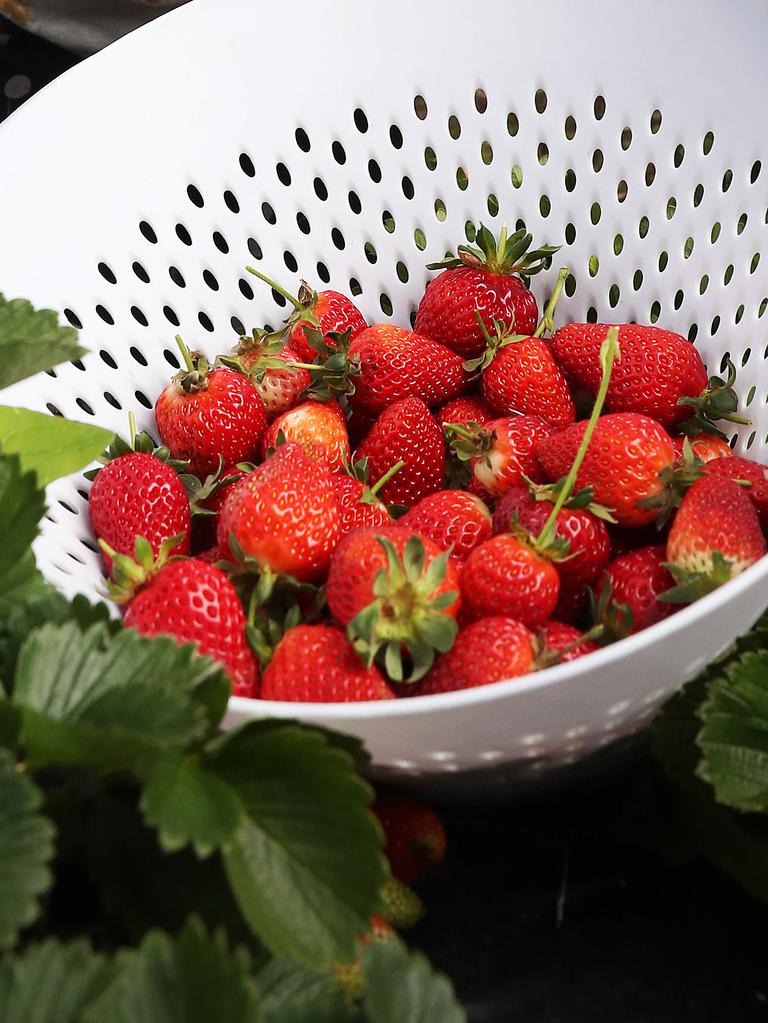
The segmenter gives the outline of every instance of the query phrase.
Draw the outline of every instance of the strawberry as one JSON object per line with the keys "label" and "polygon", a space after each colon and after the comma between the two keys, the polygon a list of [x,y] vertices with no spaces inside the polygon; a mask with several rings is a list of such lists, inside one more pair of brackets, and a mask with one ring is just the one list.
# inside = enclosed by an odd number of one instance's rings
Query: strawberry
{"label": "strawberry", "polygon": [[436,410],[435,416],[442,429],[448,424],[467,425],[471,423],[482,425],[493,418],[493,414],[488,406],[481,398],[467,395],[449,401]]}
{"label": "strawberry", "polygon": [[[456,633],[455,617],[460,605],[456,570],[444,552],[429,538],[416,535],[409,529],[393,525],[376,529],[356,529],[341,540],[333,555],[327,582],[327,602],[333,617],[346,628],[358,651],[370,665],[379,654],[392,681],[411,681],[422,677],[432,664],[435,649],[442,652],[450,648]],[[403,662],[404,650],[410,655],[411,669],[407,676]]]}
{"label": "strawberry", "polygon": [[209,370],[207,362],[202,355],[193,359],[181,340],[176,338],[187,365],[163,391],[156,402],[155,415],[161,439],[174,457],[189,461],[189,471],[201,478],[214,472],[221,461],[226,465],[255,460],[267,425],[264,403],[254,385],[242,374],[226,368]]}
{"label": "strawberry", "polygon": [[739,481],[744,487],[744,491],[752,502],[764,529],[768,529],[768,467],[752,460],[741,457],[736,457],[732,455],[707,461],[706,474],[723,477]]}
{"label": "strawberry", "polygon": [[349,331],[350,340],[368,326],[362,314],[349,297],[335,291],[329,290],[317,292],[303,280],[296,298],[278,284],[249,265],[246,270],[266,283],[292,306],[293,310],[281,332],[288,334],[288,343],[301,359],[312,362],[318,353],[310,340],[315,341],[314,331],[328,340],[328,335]]}
{"label": "strawberry", "polygon": [[226,500],[219,516],[218,543],[224,553],[231,552],[237,557],[253,559],[265,571],[288,574],[301,581],[315,581],[323,578],[340,535],[340,515],[330,472],[326,465],[310,458],[299,444],[284,444],[234,489]]}
{"label": "strawberry", "polygon": [[495,616],[484,618],[462,629],[450,651],[439,657],[426,677],[409,690],[409,695],[420,696],[431,695],[484,685],[524,675],[533,669],[534,654],[532,637],[527,628],[518,621],[507,617]]}
{"label": "strawberry", "polygon": [[246,619],[236,591],[225,573],[210,563],[196,559],[183,559],[166,562],[149,574],[143,586],[130,602],[123,623],[146,636],[169,635],[180,644],[195,642],[200,655],[208,656],[222,664],[231,679],[233,695],[256,698],[257,694],[258,666],[246,640]]}
{"label": "strawberry", "polygon": [[366,458],[371,477],[375,479],[384,475],[398,462],[404,463],[398,473],[381,489],[381,497],[386,503],[411,506],[428,494],[442,489],[445,481],[445,446],[441,430],[425,404],[417,398],[407,398],[392,405],[381,414],[369,433],[359,446],[355,454],[356,459]]}
{"label": "strawberry", "polygon": [[674,579],[665,565],[666,549],[664,545],[655,544],[627,552],[614,559],[607,567],[604,578],[607,588],[601,597],[602,605],[598,617],[605,620],[607,609],[612,617],[612,631],[617,637],[642,630],[674,613],[675,607],[658,599],[660,595],[669,590],[674,584]]}
{"label": "strawberry", "polygon": [[534,644],[537,650],[536,667],[539,671],[554,664],[570,662],[595,651],[600,647],[590,638],[590,633],[584,634],[569,624],[554,620],[549,620],[542,628],[535,639]]}
{"label": "strawberry", "polygon": [[[566,610],[568,617],[572,617],[586,600],[588,587],[596,581],[608,562],[610,554],[610,540],[605,523],[584,504],[581,494],[571,499],[576,506],[564,505],[554,519],[554,539],[568,543],[567,557],[557,562],[556,566],[560,580],[559,610]],[[493,533],[498,534],[521,528],[533,536],[541,532],[551,513],[556,496],[553,488],[536,488],[533,493],[526,484],[516,484],[499,501],[493,517]]]}
{"label": "strawberry", "polygon": [[667,543],[667,563],[678,584],[664,598],[675,603],[689,602],[713,590],[742,572],[766,553],[766,543],[755,508],[745,489],[731,479],[716,475],[706,475],[695,482],[684,496],[671,527]]}
{"label": "strawberry", "polygon": [[468,384],[469,374],[463,367],[463,360],[457,353],[429,338],[392,324],[378,324],[368,327],[356,336],[349,346],[349,361],[357,372],[352,379],[354,390],[349,390],[349,404],[354,411],[368,415],[377,415],[396,402],[409,397],[419,398],[429,406],[440,405],[460,394]]}
{"label": "strawberry", "polygon": [[700,433],[689,436],[673,436],[672,441],[676,458],[676,464],[682,464],[685,460],[685,445],[686,439],[690,444],[693,455],[701,461],[705,463],[715,459],[733,457],[733,452],[729,444],[723,438],[707,433]]}
{"label": "strawberry", "polygon": [[264,452],[277,447],[281,433],[284,440],[301,444],[310,456],[325,458],[333,471],[340,471],[349,460],[350,448],[344,414],[336,401],[325,402],[307,401],[278,416],[268,428],[262,441],[262,448]]}
{"label": "strawberry", "polygon": [[481,389],[483,397],[495,416],[506,416],[521,413],[539,416],[556,427],[562,427],[574,422],[576,417],[574,403],[563,373],[553,357],[549,344],[537,336],[520,335],[514,326],[506,327],[502,321],[494,320],[492,337],[480,320],[483,332],[487,339],[487,348],[482,356],[465,364],[468,369],[482,368]]}
{"label": "strawberry", "polygon": [[433,540],[441,550],[449,550],[453,558],[463,562],[473,549],[491,535],[491,513],[481,499],[471,494],[457,490],[442,490],[424,497],[399,520],[398,524]]}
{"label": "strawberry", "polygon": [[371,808],[378,819],[384,833],[383,852],[389,862],[392,875],[402,883],[410,885],[421,880],[444,859],[446,848],[446,836],[442,822],[434,811],[421,803],[408,799],[393,797],[384,797],[376,800]]}
{"label": "strawberry", "polygon": [[310,386],[311,378],[309,370],[296,364],[302,362],[302,356],[296,349],[285,343],[280,336],[260,329],[254,329],[251,336],[241,338],[231,356],[222,357],[218,360],[222,365],[238,370],[247,375],[262,398],[268,418],[272,419],[297,404],[302,393]]}
{"label": "strawberry", "polygon": [[360,527],[378,527],[393,524],[393,520],[386,506],[379,499],[377,495],[395,473],[403,466],[398,462],[372,486],[368,486],[368,468],[366,459],[361,459],[347,472],[333,474],[332,481],[339,507],[340,517],[340,536],[344,536],[353,529]]}
{"label": "strawberry", "polygon": [[481,544],[471,552],[464,564],[460,576],[463,613],[469,621],[499,615],[515,619],[531,629],[540,626],[552,616],[558,600],[560,585],[558,573],[552,561],[523,540],[509,533],[495,536]]}
{"label": "strawberry", "polygon": [[[708,380],[706,369],[697,350],[686,338],[669,330],[636,324],[621,324],[620,329],[621,361],[616,364],[606,400],[606,409],[613,412],[638,413],[655,419],[668,429],[686,423],[686,431],[704,428],[712,433],[712,421],[720,419],[745,422],[736,415],[737,400],[732,388],[735,370],[724,380],[717,377]],[[594,395],[600,383],[599,349],[609,324],[570,323],[558,329],[550,341],[553,354],[571,383]]]}
{"label": "strawberry", "polygon": [[544,475],[536,453],[538,443],[554,432],[554,428],[538,416],[520,415],[491,420],[482,427],[476,428],[448,424],[445,429],[452,438],[452,451],[461,461],[468,461],[475,478],[493,497],[498,497],[525,476],[536,482],[544,482]]}
{"label": "strawberry", "polygon": [[[625,526],[641,526],[658,518],[666,506],[667,494],[672,492],[672,477],[675,455],[671,438],[657,421],[636,413],[613,413],[602,417],[597,421],[590,444],[575,480],[576,490],[591,488],[595,502],[610,509],[618,523]],[[587,422],[581,421],[541,439],[535,448],[539,461],[549,479],[555,481],[567,475],[587,428]]]}
{"label": "strawberry", "polygon": [[518,274],[532,275],[544,268],[557,248],[548,246],[530,252],[531,236],[521,230],[508,237],[504,226],[497,241],[488,229],[481,225],[476,234],[477,247],[459,246],[456,256],[429,265],[428,269],[443,269],[441,273],[430,281],[418,307],[415,325],[417,333],[423,334],[453,349],[466,358],[477,357],[485,348],[485,340],[474,314],[477,309],[489,330],[494,320],[513,321],[519,333],[533,333],[539,313],[536,300]]}
{"label": "strawberry", "polygon": [[[94,532],[119,554],[129,555],[133,553],[137,536],[144,537],[150,544],[153,554],[157,556],[163,543],[172,537],[182,535],[175,552],[183,556],[189,553],[191,526],[189,500],[182,481],[169,464],[153,454],[138,451],[122,455],[107,463],[96,475],[89,496],[89,512]],[[107,572],[111,572],[112,560],[110,554],[102,552]]]}
{"label": "strawberry", "polygon": [[343,631],[334,625],[315,624],[297,626],[287,631],[278,644],[262,678],[261,695],[262,699],[309,703],[348,702],[393,699],[393,694],[376,665],[365,666],[355,652]]}
{"label": "strawberry", "polygon": [[412,928],[422,920],[425,914],[425,907],[419,896],[407,885],[392,875],[385,882],[380,892],[380,900],[382,908],[382,915],[391,925],[399,930],[407,930]]}

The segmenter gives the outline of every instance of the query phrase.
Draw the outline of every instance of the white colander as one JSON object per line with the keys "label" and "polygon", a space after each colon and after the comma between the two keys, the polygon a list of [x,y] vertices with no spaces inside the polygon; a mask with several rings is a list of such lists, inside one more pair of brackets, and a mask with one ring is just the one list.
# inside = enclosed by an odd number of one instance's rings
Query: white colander
{"label": "white colander", "polygon": [[[565,243],[559,257],[574,272],[558,318],[656,321],[693,338],[713,372],[727,352],[740,370],[739,389],[753,425],[740,431],[738,450],[768,462],[768,389],[764,377],[768,296],[765,249],[768,193],[766,2],[752,0],[724,6],[717,0],[652,0],[630,5],[607,0],[469,4],[452,0],[395,1],[370,7],[348,0],[259,4],[249,0],[196,0],[84,62],[24,106],[0,131],[0,289],[67,312],[92,354],[3,393],[3,401],[125,431],[129,409],[153,432],[152,402],[176,366],[173,334],[212,354],[228,348],[246,327],[281,321],[285,311],[243,267],[251,262],[294,285],[299,276],[354,294],[368,319],[407,322],[430,274],[423,267],[463,240],[466,222],[525,223],[540,242]],[[527,678],[449,695],[370,705],[300,705],[231,700],[229,722],[266,714],[294,716],[357,734],[368,743],[379,775],[438,791],[483,791],[545,775],[594,753],[645,725],[663,699],[750,626],[768,601],[768,558],[722,589],[652,629],[592,656]],[[98,594],[101,570],[88,523],[85,479],[77,475],[49,487],[49,513],[36,549],[43,573],[67,593]],[[548,286],[544,274],[532,282],[540,300]]]}

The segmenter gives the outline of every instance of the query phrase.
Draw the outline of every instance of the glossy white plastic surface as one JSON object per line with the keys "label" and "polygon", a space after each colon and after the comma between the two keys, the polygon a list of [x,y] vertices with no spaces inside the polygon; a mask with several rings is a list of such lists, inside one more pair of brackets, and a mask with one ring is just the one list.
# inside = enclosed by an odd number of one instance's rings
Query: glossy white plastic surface
{"label": "glossy white plastic surface", "polygon": [[[368,319],[407,322],[429,276],[423,265],[464,239],[465,222],[525,223],[540,242],[565,243],[558,259],[572,268],[574,289],[560,303],[558,318],[655,321],[691,336],[714,372],[727,352],[739,368],[739,389],[753,426],[740,429],[739,450],[768,462],[768,386],[766,382],[768,147],[764,112],[768,73],[763,51],[768,9],[761,0],[744,0],[724,13],[718,0],[648,0],[642,5],[556,0],[525,5],[492,0],[480,7],[450,0],[394,1],[373,13],[353,2],[257,4],[249,0],[196,0],[87,60],[34,98],[0,129],[0,288],[69,313],[91,355],[4,392],[2,400],[125,431],[128,410],[152,432],[152,402],[174,367],[173,334],[212,355],[229,347],[243,327],[279,322],[285,312],[244,268],[249,261],[290,284],[300,277],[354,293]],[[267,713],[294,716],[353,732],[367,741],[379,773],[446,790],[458,776],[521,781],[584,757],[645,724],[665,697],[752,624],[768,600],[768,559],[716,593],[658,626],[592,657],[527,678],[446,696],[372,705],[303,706],[232,700],[229,721]],[[80,475],[54,483],[37,555],[44,573],[67,593],[96,594],[101,574],[87,519],[86,484]],[[543,275],[532,282],[540,299],[548,287]]]}

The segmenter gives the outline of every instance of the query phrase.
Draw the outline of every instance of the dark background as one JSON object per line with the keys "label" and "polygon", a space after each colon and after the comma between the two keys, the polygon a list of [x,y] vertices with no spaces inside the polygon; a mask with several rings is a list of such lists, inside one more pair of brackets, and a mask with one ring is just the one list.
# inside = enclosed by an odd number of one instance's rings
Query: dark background
{"label": "dark background", "polygon": [[[768,910],[699,859],[676,865],[644,850],[637,834],[625,839],[611,823],[621,818],[633,791],[653,776],[649,755],[641,751],[636,762],[611,779],[585,784],[528,805],[442,809],[450,843],[447,861],[421,888],[429,915],[411,936],[454,981],[474,1023],[753,1023],[768,1018]],[[0,122],[32,94],[78,61],[78,57],[19,30],[0,16]],[[0,240],[2,236],[2,200],[0,196]]]}

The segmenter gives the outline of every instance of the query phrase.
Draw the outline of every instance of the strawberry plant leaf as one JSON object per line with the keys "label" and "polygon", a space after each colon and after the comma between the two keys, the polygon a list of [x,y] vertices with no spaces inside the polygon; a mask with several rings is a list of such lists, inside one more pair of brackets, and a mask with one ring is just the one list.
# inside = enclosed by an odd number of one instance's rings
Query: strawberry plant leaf
{"label": "strawberry plant leaf", "polygon": [[740,659],[726,668],[723,675],[712,682],[709,693],[700,710],[703,726],[697,740],[703,755],[698,771],[699,776],[711,784],[719,801],[736,809],[768,813],[768,690],[765,683],[768,672],[768,649],[744,654]]}
{"label": "strawberry plant leaf", "polygon": [[77,345],[77,332],[73,327],[60,325],[57,313],[50,310],[36,310],[29,301],[19,299],[8,300],[0,293],[0,389],[68,360],[76,359],[86,354],[86,350]]}
{"label": "strawberry plant leaf", "polygon": [[272,960],[261,972],[258,977],[260,1000],[259,1023],[356,1023],[361,1020],[361,1015],[345,996],[331,971],[311,970],[286,960]]}
{"label": "strawberry plant leaf", "polygon": [[224,866],[246,920],[275,956],[291,958],[308,966],[323,966],[334,960],[352,961],[355,937],[366,930],[386,875],[379,828],[368,809],[372,792],[355,771],[354,761],[345,751],[330,745],[322,734],[285,722],[253,722],[217,741],[208,763],[234,786],[246,808],[247,820],[223,851]]}
{"label": "strawberry plant leaf", "polygon": [[113,967],[103,956],[95,954],[87,942],[79,940],[66,945],[52,939],[43,943],[30,946],[20,954],[6,957],[0,964],[0,1019],[11,1023],[81,1023],[83,1011],[107,986],[113,975]]}
{"label": "strawberry plant leaf", "polygon": [[29,549],[38,532],[38,523],[44,512],[44,494],[37,484],[34,473],[23,473],[18,456],[0,456],[0,535],[4,538],[0,548],[0,592],[5,592],[7,576],[26,558],[29,567]]}
{"label": "strawberry plant leaf", "polygon": [[192,919],[175,939],[159,931],[149,932],[138,949],[121,952],[116,958],[117,976],[108,989],[83,1015],[83,1023],[224,1023],[258,1023],[256,985],[250,974],[250,959],[243,950],[230,950],[223,933],[209,934],[198,920]]}
{"label": "strawberry plant leaf", "polygon": [[81,766],[125,768],[154,753],[184,746],[204,734],[208,725],[205,707],[194,698],[194,690],[222,671],[214,662],[196,655],[192,646],[179,647],[168,637],[145,639],[132,630],[123,630],[111,638],[105,625],[97,624],[83,633],[75,622],[58,626],[46,625],[32,633],[19,654],[13,701],[23,714],[22,739],[32,766],[77,764]]}
{"label": "strawberry plant leaf", "polygon": [[[39,914],[38,900],[51,884],[49,863],[53,855],[54,828],[50,821],[38,812],[43,800],[42,793],[30,778],[16,770],[16,762],[6,750],[0,750],[0,947],[8,947],[14,943],[19,929],[33,922]],[[0,1019],[13,1019],[16,1017],[0,1014]]]}
{"label": "strawberry plant leaf", "polygon": [[114,434],[110,431],[94,425],[86,424],[24,409],[0,406],[0,448],[7,454],[17,454],[21,461],[23,471],[35,471],[39,486],[45,486],[56,479],[78,471],[98,458],[104,448],[112,442]]}
{"label": "strawberry plant leaf", "polygon": [[368,1023],[466,1023],[466,1014],[457,1001],[449,980],[433,970],[424,956],[419,953],[410,953],[402,941],[372,942],[363,954],[363,969],[367,989],[364,1005]]}
{"label": "strawberry plant leaf", "polygon": [[199,857],[203,858],[232,837],[245,815],[244,807],[232,786],[218,776],[186,757],[169,755],[155,760],[146,771],[147,780],[141,799],[141,809],[148,824],[156,828],[162,849],[172,852],[191,844]]}

